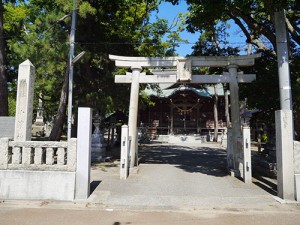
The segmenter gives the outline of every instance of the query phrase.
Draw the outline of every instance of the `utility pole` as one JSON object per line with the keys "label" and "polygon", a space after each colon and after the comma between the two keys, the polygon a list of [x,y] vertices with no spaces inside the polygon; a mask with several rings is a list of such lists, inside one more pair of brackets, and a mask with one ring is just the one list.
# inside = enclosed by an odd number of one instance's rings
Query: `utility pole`
{"label": "utility pole", "polygon": [[285,10],[280,11],[275,13],[275,25],[276,35],[277,55],[279,79],[280,96],[281,110],[275,111],[276,131],[276,152],[277,174],[277,188],[279,197],[286,200],[295,200],[295,189],[294,166],[294,153],[293,138],[294,134],[293,127],[292,98],[291,91],[290,78],[287,35],[285,17]]}
{"label": "utility pole", "polygon": [[70,36],[70,43],[69,62],[69,84],[68,103],[68,126],[67,139],[70,140],[71,136],[72,116],[72,105],[73,85],[73,67],[74,63],[73,61],[74,57],[75,37],[76,16],[76,0],[73,0],[72,20]]}
{"label": "utility pole", "polygon": [[275,21],[276,37],[277,55],[278,67],[279,77],[280,99],[281,109],[284,110],[292,110],[292,100],[290,80],[289,60],[288,49],[288,44],[286,28],[285,21],[285,13],[283,9],[282,11],[278,12],[275,13]]}

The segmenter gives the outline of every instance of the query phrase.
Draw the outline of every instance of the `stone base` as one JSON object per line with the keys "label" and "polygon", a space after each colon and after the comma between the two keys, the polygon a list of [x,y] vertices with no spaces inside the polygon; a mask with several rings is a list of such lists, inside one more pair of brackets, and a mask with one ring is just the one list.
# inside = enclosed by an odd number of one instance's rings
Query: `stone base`
{"label": "stone base", "polygon": [[38,137],[45,136],[45,131],[44,126],[42,126],[32,125],[32,136],[36,136]]}
{"label": "stone base", "polygon": [[230,169],[229,172],[230,176],[235,177],[241,177],[241,174],[239,170],[234,169]]}
{"label": "stone base", "polygon": [[129,174],[138,174],[139,170],[139,167],[132,167],[134,168],[129,168]]}
{"label": "stone base", "polygon": [[296,201],[300,202],[300,174],[295,174],[295,190],[296,188],[295,192],[296,194],[295,198],[296,196]]}
{"label": "stone base", "polygon": [[207,140],[207,136],[205,135],[159,135],[156,141],[160,142],[164,142],[172,144],[190,143],[200,144],[200,143],[208,141]]}
{"label": "stone base", "polygon": [[91,155],[91,162],[101,162],[105,161],[106,151],[106,147],[101,147],[100,149],[94,150],[92,148]]}
{"label": "stone base", "polygon": [[60,200],[66,200],[70,201],[74,200],[75,186],[75,172],[48,171],[36,171],[14,170],[0,170],[0,199],[24,199],[39,200],[43,199]]}

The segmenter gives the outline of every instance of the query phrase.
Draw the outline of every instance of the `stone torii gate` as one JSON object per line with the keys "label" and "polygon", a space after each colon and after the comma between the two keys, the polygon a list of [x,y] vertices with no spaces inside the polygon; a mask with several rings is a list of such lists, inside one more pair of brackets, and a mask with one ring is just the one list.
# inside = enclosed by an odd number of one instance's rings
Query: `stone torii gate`
{"label": "stone torii gate", "polygon": [[[254,55],[242,56],[198,56],[185,58],[183,57],[132,57],[109,55],[109,58],[114,61],[117,67],[126,68],[131,68],[132,73],[126,73],[126,75],[115,75],[115,83],[131,83],[131,87],[129,113],[129,119],[128,123],[129,135],[131,139],[130,156],[130,169],[133,169],[137,164],[137,120],[138,110],[139,88],[139,83],[202,83],[206,84],[213,83],[229,83],[230,89],[231,114],[232,132],[232,160],[228,167],[233,169],[237,172],[239,172],[239,158],[243,158],[243,152],[238,146],[238,142],[241,135],[240,108],[239,105],[239,90],[238,83],[249,83],[256,79],[256,74],[243,74],[243,72],[238,72],[239,67],[253,66],[256,58],[260,58],[261,54],[252,54]],[[229,70],[220,75],[192,75],[192,67],[224,67]],[[177,71],[172,74],[160,75],[156,74],[152,75],[147,75],[141,72],[143,68],[177,68]]]}

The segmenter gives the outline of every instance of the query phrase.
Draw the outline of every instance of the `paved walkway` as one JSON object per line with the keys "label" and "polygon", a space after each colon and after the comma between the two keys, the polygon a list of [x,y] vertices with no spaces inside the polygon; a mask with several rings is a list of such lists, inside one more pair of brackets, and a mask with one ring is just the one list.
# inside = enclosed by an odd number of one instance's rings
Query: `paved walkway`
{"label": "paved walkway", "polygon": [[150,145],[142,149],[139,153],[140,162],[138,174],[131,174],[127,180],[119,180],[119,166],[114,164],[103,165],[92,170],[93,185],[97,186],[90,197],[90,201],[94,204],[102,205],[109,208],[156,209],[170,209],[179,210],[195,208],[220,207],[251,207],[259,205],[272,205],[277,203],[270,193],[255,184],[245,184],[240,180],[228,175],[226,167],[226,151],[218,145],[212,144],[208,144],[198,147],[193,146],[159,145]]}

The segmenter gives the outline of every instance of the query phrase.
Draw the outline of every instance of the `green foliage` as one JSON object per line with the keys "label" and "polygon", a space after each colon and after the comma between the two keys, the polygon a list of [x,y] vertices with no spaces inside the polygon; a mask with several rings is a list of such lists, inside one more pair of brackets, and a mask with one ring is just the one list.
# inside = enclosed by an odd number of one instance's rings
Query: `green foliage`
{"label": "green foliage", "polygon": [[15,116],[16,110],[16,97],[11,95],[10,94],[8,98],[9,110],[9,116]]}
{"label": "green foliage", "polygon": [[[178,30],[172,30],[168,40],[175,40],[171,43],[162,40],[162,36],[170,33],[170,29],[167,25],[168,21],[159,19],[151,24],[149,20],[151,11],[157,10],[159,2],[155,0],[109,1],[105,0],[89,1],[80,0],[77,5],[77,21],[75,55],[82,51],[86,51],[84,57],[74,65],[74,87],[73,95],[74,111],[79,106],[88,106],[98,109],[104,115],[117,110],[128,111],[130,84],[114,84],[114,74],[125,74],[126,70],[116,70],[113,62],[108,59],[108,54],[135,56],[139,55],[148,56],[163,56],[176,54],[173,50],[177,40],[181,40],[177,33],[183,27],[177,22]],[[5,5],[5,28],[8,38],[6,38],[9,68],[10,96],[14,96],[16,89],[15,85],[18,65],[28,58],[36,68],[35,95],[36,101],[38,93],[42,93],[45,112],[45,116],[49,119],[54,116],[58,106],[65,73],[68,72],[69,38],[71,23],[72,1],[52,0],[48,1],[36,0],[20,1],[16,4],[11,1]],[[147,98],[142,94],[142,101],[148,103]],[[13,110],[13,103],[11,99],[10,104]]]}
{"label": "green foliage", "polygon": [[266,133],[264,133],[261,138],[261,141],[265,143],[269,142],[268,141],[268,137]]}
{"label": "green foliage", "polygon": [[[278,73],[276,51],[276,40],[274,20],[274,13],[285,8],[286,14],[287,29],[290,39],[290,63],[291,81],[293,97],[293,107],[294,111],[299,111],[300,105],[300,78],[300,66],[300,34],[299,29],[300,19],[299,14],[300,6],[299,1],[293,0],[234,0],[230,1],[224,0],[220,1],[216,0],[188,0],[190,14],[187,19],[187,29],[191,32],[199,31],[201,35],[198,42],[194,46],[192,55],[234,55],[239,53],[239,50],[245,51],[250,49],[240,49],[234,47],[227,41],[228,37],[228,23],[235,23],[240,29],[239,35],[243,35],[246,39],[246,43],[253,47],[251,53],[256,52],[262,52],[262,57],[256,61],[254,68],[242,68],[245,73],[257,73],[257,80],[250,84],[240,84],[240,99],[248,97],[248,108],[256,108],[262,110],[259,119],[271,124],[274,122],[274,111],[280,109],[279,100],[279,94]],[[169,0],[175,4],[179,2],[175,0]],[[205,72],[214,73],[211,69]]]}

